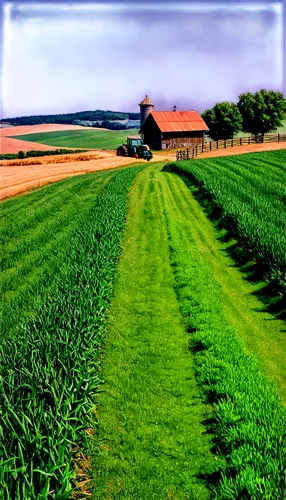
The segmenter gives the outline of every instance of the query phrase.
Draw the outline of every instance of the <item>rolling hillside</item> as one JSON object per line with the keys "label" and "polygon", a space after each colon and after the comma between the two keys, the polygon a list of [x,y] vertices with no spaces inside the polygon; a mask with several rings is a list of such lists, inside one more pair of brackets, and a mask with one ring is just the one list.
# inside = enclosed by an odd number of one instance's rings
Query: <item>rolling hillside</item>
{"label": "rolling hillside", "polygon": [[138,135],[138,130],[134,129],[119,131],[113,131],[97,129],[89,129],[64,131],[43,133],[31,134],[17,136],[13,136],[14,139],[19,139],[57,147],[61,147],[85,149],[101,149],[114,150],[121,144],[125,142],[128,135]]}

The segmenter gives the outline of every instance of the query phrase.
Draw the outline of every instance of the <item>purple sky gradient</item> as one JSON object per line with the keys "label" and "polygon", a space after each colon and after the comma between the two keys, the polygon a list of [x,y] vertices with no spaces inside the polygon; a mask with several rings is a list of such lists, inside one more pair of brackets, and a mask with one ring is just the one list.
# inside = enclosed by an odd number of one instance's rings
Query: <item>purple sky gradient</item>
{"label": "purple sky gradient", "polygon": [[285,92],[284,71],[284,2],[277,1],[257,2],[219,2],[215,1],[201,2],[75,2],[27,1],[2,1],[2,118],[38,114],[63,113],[97,109],[108,109],[122,111],[139,111],[138,103],[148,94],[154,103],[156,110],[169,110],[176,104],[178,109],[194,109],[200,112],[220,101],[236,101],[239,93],[264,89]]}

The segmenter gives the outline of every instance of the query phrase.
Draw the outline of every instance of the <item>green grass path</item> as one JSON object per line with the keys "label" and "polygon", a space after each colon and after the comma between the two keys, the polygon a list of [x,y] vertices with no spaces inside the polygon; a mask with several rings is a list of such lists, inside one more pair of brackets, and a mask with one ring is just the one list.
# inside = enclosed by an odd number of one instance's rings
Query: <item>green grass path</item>
{"label": "green grass path", "polygon": [[195,380],[195,369],[193,356],[189,348],[189,336],[183,323],[181,314],[184,303],[178,303],[172,256],[172,249],[188,260],[209,269],[209,273],[220,293],[220,305],[227,323],[236,329],[246,352],[255,354],[267,378],[275,382],[281,395],[285,394],[285,378],[282,341],[284,324],[261,311],[262,305],[252,293],[256,288],[247,282],[228,256],[224,245],[217,240],[215,230],[189,189],[178,176],[161,171],[162,163],[150,166],[137,176],[130,191],[126,229],[122,244],[122,252],[117,273],[101,370],[105,388],[98,396],[98,420],[94,451],[95,499],[125,498],[130,499],[206,499],[210,494],[202,478],[218,469],[219,458],[210,453],[211,436],[205,432],[204,421],[211,414],[211,409],[205,405]]}
{"label": "green grass path", "polygon": [[97,472],[95,498],[161,499],[166,498],[185,498],[202,499],[209,498],[209,492],[197,475],[213,471],[217,463],[209,451],[210,437],[202,424],[210,409],[203,404],[194,376],[194,361],[188,346],[189,340],[182,323],[174,287],[174,278],[170,260],[168,236],[158,183],[163,181],[157,174],[158,168],[151,166],[136,177],[130,194],[128,218],[122,253],[115,285],[115,297],[112,305],[105,351],[102,358],[102,375],[105,381],[104,392],[99,395],[99,427],[100,449],[94,468]]}

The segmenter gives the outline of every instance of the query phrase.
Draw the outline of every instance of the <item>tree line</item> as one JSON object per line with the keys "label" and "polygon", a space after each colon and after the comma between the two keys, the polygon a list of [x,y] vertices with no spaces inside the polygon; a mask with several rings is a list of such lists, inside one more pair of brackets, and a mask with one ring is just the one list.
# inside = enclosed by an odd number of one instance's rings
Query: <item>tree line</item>
{"label": "tree line", "polygon": [[60,124],[75,124],[75,122],[82,121],[98,122],[105,121],[105,125],[104,128],[112,128],[114,124],[110,124],[110,119],[111,120],[140,120],[140,113],[129,113],[116,112],[108,110],[96,110],[94,111],[84,111],[72,113],[62,114],[40,115],[36,115],[20,117],[2,119],[1,122],[8,122],[15,125],[35,125],[44,123],[49,124],[53,123]]}
{"label": "tree line", "polygon": [[285,117],[286,109],[286,101],[282,93],[273,91],[267,91],[263,89],[255,93],[248,92],[240,95],[237,103],[229,102],[224,102],[218,103],[212,108],[208,109],[201,115],[208,127],[210,137],[214,140],[227,139],[231,139],[240,131],[246,132],[255,136],[262,135],[270,132],[274,132],[278,127],[283,125],[282,121]]}
{"label": "tree line", "polygon": [[[246,132],[256,136],[275,131],[281,125],[286,112],[286,101],[282,93],[273,91],[267,91],[263,89],[255,93],[248,92],[240,95],[237,103],[231,102],[224,102],[218,103],[212,108],[206,110],[201,115],[209,129],[209,135],[213,140],[226,139],[231,139],[240,131]],[[44,123],[48,124],[52,123],[63,124],[77,124],[115,130],[126,129],[126,125],[121,123],[115,123],[111,120],[140,120],[140,113],[128,113],[116,112],[108,110],[96,110],[64,114],[38,115],[2,119],[2,122],[8,122],[14,125],[35,125]]]}

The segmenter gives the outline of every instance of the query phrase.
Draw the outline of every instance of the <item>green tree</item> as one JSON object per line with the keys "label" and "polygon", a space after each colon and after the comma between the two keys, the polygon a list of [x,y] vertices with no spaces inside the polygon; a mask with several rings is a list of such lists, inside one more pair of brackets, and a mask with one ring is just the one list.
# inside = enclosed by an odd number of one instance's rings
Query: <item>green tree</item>
{"label": "green tree", "polygon": [[286,101],[282,93],[270,90],[269,92],[263,89],[253,94],[250,92],[243,94],[239,96],[238,108],[242,117],[242,130],[245,132],[250,133],[256,136],[260,134],[264,135],[266,133],[274,131],[282,124],[281,120],[283,119],[286,112]]}
{"label": "green tree", "polygon": [[223,103],[218,103],[212,108],[206,110],[202,115],[202,117],[209,128],[210,132],[209,133],[211,138],[215,140],[233,138],[236,133],[241,129],[242,124],[242,120],[241,115],[238,108],[236,104],[231,102],[221,102]]}

